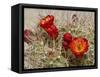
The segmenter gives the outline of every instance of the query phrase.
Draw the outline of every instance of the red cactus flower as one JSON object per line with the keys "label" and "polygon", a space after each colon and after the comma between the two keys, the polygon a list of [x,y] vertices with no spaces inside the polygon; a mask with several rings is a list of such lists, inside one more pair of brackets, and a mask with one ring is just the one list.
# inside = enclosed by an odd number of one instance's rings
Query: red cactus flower
{"label": "red cactus flower", "polygon": [[49,25],[52,25],[54,20],[54,16],[53,15],[49,15],[45,17],[46,23],[47,21]]}
{"label": "red cactus flower", "polygon": [[57,38],[58,36],[58,30],[56,26],[54,25],[53,24],[50,28],[52,29],[54,36],[53,38]]}
{"label": "red cactus flower", "polygon": [[29,44],[30,42],[31,44],[31,38],[29,37],[33,34],[32,33],[30,30],[26,29],[25,31],[24,29],[24,41]]}
{"label": "red cactus flower", "polygon": [[52,39],[56,39],[58,35],[58,30],[56,26],[55,26],[53,22],[54,22],[54,16],[53,15],[49,15],[47,16],[40,21],[40,25],[48,34]]}
{"label": "red cactus flower", "polygon": [[65,33],[63,37],[63,41],[62,45],[65,50],[67,50],[69,48],[69,44],[72,40],[72,35],[69,33]]}
{"label": "red cactus flower", "polygon": [[47,16],[40,21],[40,25],[42,28],[46,28],[50,27],[53,23],[54,19],[54,16],[50,15]]}
{"label": "red cactus flower", "polygon": [[40,26],[43,28],[47,27],[47,24],[45,20],[43,18],[40,22]]}
{"label": "red cactus flower", "polygon": [[70,43],[72,39],[72,35],[69,33],[65,33],[63,39],[65,41],[68,43]]}
{"label": "red cactus flower", "polygon": [[84,54],[84,53],[88,51],[89,43],[88,45],[88,40],[84,38],[74,38],[70,44],[71,45],[69,45],[72,52],[75,56],[77,58],[82,58]]}
{"label": "red cactus flower", "polygon": [[57,30],[56,26],[52,25],[52,26],[46,29],[45,29],[48,34],[52,39],[56,39],[58,36],[58,28]]}
{"label": "red cactus flower", "polygon": [[68,43],[64,41],[62,43],[63,48],[66,50],[68,49]]}

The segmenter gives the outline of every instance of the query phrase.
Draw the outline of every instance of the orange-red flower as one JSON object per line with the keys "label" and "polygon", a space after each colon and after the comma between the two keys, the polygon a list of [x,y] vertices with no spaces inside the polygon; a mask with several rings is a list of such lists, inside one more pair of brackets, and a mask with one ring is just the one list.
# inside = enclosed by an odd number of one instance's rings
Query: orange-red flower
{"label": "orange-red flower", "polygon": [[89,43],[88,45],[88,40],[84,38],[80,38],[82,37],[78,38],[74,38],[71,42],[70,45],[69,45],[72,52],[75,56],[77,58],[82,58],[84,54],[84,53],[88,51]]}

